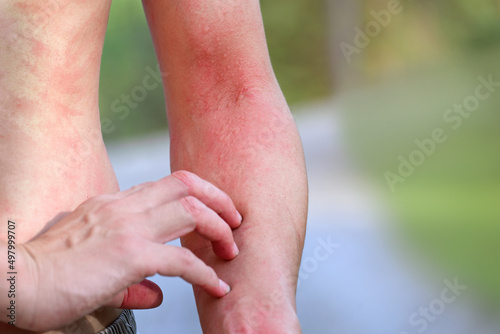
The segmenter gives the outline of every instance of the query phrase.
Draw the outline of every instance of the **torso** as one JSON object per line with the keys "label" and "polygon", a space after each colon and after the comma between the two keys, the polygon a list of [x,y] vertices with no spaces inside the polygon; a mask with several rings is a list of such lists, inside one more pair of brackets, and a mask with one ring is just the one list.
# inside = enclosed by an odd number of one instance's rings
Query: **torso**
{"label": "torso", "polygon": [[[19,0],[15,1],[2,1],[0,7],[0,239],[7,240],[7,220],[16,222],[16,243],[25,243],[40,233],[62,214],[72,211],[83,201],[98,194],[116,192],[119,188],[102,140],[99,121],[98,90],[100,59],[110,4],[110,0],[67,1],[57,0]],[[122,310],[104,309],[64,328],[50,333],[93,333],[103,329],[117,318]],[[30,333],[0,322],[0,333],[13,334]]]}

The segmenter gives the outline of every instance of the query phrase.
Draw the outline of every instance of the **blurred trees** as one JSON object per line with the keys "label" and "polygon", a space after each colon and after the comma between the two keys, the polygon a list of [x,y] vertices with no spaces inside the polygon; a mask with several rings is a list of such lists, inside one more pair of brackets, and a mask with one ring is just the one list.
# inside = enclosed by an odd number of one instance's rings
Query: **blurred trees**
{"label": "blurred trees", "polygon": [[[390,25],[383,29],[379,37],[373,39],[364,58],[363,69],[368,78],[383,75],[406,67],[442,57],[459,56],[466,53],[475,52],[482,48],[500,45],[500,0],[442,0],[438,1],[428,0],[411,1],[407,0],[401,0],[403,11],[392,19]],[[371,11],[386,8],[389,0],[358,0],[363,2],[365,23],[373,19]]]}
{"label": "blurred trees", "polygon": [[166,120],[162,86],[147,92],[147,96],[143,97],[139,87],[143,87],[143,79],[149,74],[147,68],[155,69],[157,63],[152,42],[140,1],[113,1],[103,53],[101,71],[100,96],[101,125],[105,139],[123,137],[166,128]]}
{"label": "blurred trees", "polygon": [[469,48],[474,48],[494,45],[500,42],[500,0],[482,0],[478,1],[458,0],[443,0],[441,1],[434,1],[426,3],[427,6],[433,6],[438,9],[441,20],[441,24],[447,37],[454,43],[462,47]]}
{"label": "blurred trees", "polygon": [[[328,96],[333,92],[378,80],[392,73],[441,58],[468,53],[500,44],[500,0],[421,0],[415,1],[401,0],[402,12],[392,17],[390,22],[377,36],[370,39],[369,45],[358,54],[353,55],[354,63],[347,62],[339,47],[341,42],[353,43],[356,27],[364,30],[367,23],[374,20],[373,13],[387,8],[391,0],[262,0],[261,5],[272,62],[278,79],[288,101],[292,104]],[[113,1],[102,64],[100,103],[104,134],[107,139],[132,135],[166,128],[166,120],[161,86],[146,92],[140,88],[145,77],[156,68],[156,59],[140,1]]]}

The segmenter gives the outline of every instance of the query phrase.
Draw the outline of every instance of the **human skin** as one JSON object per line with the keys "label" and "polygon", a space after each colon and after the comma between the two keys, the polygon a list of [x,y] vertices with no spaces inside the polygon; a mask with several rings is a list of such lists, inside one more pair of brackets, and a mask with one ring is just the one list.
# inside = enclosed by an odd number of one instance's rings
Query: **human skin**
{"label": "human skin", "polygon": [[[0,1],[0,211],[0,240],[7,240],[7,219],[15,220],[17,224],[17,243],[23,243],[33,238],[61,213],[72,211],[82,202],[96,195],[118,191],[118,184],[105,150],[99,130],[98,88],[101,49],[106,27],[110,1],[104,0],[69,2],[60,0],[42,1]],[[84,319],[87,329],[100,330],[119,316],[120,310],[107,308],[95,316],[89,316]],[[0,332],[22,333],[19,331],[0,323]]]}
{"label": "human skin", "polygon": [[[187,50],[172,48],[180,53],[170,67],[180,63],[186,74],[178,73],[166,84],[167,91],[177,91],[182,95],[169,99],[169,117],[173,143],[173,168],[177,170],[182,166],[205,175],[236,197],[238,207],[245,211],[245,225],[236,231],[236,239],[244,244],[244,254],[238,255],[233,266],[205,251],[208,245],[193,237],[184,239],[201,256],[216,266],[216,271],[234,282],[233,290],[222,303],[198,291],[197,300],[205,332],[215,332],[219,327],[234,332],[244,327],[261,331],[292,332],[299,331],[295,313],[295,284],[302,245],[306,206],[306,185],[301,146],[293,122],[270,67],[257,4],[255,1],[238,8],[239,16],[223,15],[230,23],[202,8],[197,18],[188,9],[184,16],[195,30],[197,19],[209,19],[207,33],[215,27],[220,42],[222,27],[215,21],[237,28],[227,35],[228,53],[211,54],[210,45],[217,45],[217,36],[197,34],[187,41]],[[59,214],[73,211],[82,201],[103,193],[116,193],[118,187],[100,136],[97,100],[99,62],[109,7],[109,1],[93,0],[74,2],[53,0],[46,6],[34,1],[1,2],[0,7],[0,64],[0,105],[1,111],[0,174],[1,218],[4,223],[11,219],[19,223],[17,243],[22,244],[30,240],[51,224],[64,218]],[[120,310],[105,309],[82,320],[86,331],[98,331],[115,319]],[[208,52],[193,66],[186,66],[180,58],[192,55],[190,48],[197,43]],[[6,240],[6,227],[0,231],[0,239]],[[3,333],[13,332],[11,327],[0,328]],[[42,27],[31,35],[30,27]],[[159,57],[163,67],[168,69],[167,62]],[[234,38],[244,33],[247,39]],[[240,43],[241,49],[229,50]],[[183,38],[182,34],[175,34],[173,38]],[[184,112],[192,107],[193,114]],[[221,168],[216,173],[210,168]]]}
{"label": "human skin", "polygon": [[[47,232],[27,243],[17,244],[15,248],[17,277],[14,288],[5,282],[0,282],[0,294],[7,296],[9,289],[15,294],[16,318],[14,324],[20,328],[36,331],[42,331],[57,328],[71,329],[67,325],[104,305],[118,307],[138,296],[130,293],[130,287],[143,281],[147,277],[157,274],[181,277],[190,283],[198,286],[215,298],[224,297],[230,290],[229,286],[219,279],[215,271],[185,248],[164,244],[192,231],[211,242],[214,254],[223,260],[230,260],[239,254],[230,228],[237,228],[241,223],[241,217],[228,195],[192,173],[180,171],[156,182],[142,184],[125,191],[93,197],[50,227]],[[149,300],[147,295],[139,297],[140,302],[157,306],[161,300]],[[11,299],[1,298],[0,309],[7,310]],[[0,251],[7,255],[7,244],[0,240]],[[7,261],[1,261],[0,267],[1,272],[8,272]],[[79,333],[89,333],[81,327]]]}
{"label": "human skin", "polygon": [[[100,194],[116,193],[119,188],[102,140],[99,121],[98,90],[100,61],[110,2],[106,0],[65,1],[61,0],[44,1],[0,1],[0,107],[0,234],[1,254],[4,254],[8,219],[16,222],[16,243],[20,249],[18,264],[43,262],[44,256],[39,239],[49,240],[47,234],[56,235],[50,227],[68,222],[67,214],[73,211],[83,202]],[[121,311],[118,307],[139,308],[156,307],[161,298],[161,290],[151,282],[145,281],[124,291],[110,305],[114,307],[101,308],[63,329],[50,331],[54,333],[70,332],[92,333],[103,329],[118,317]],[[75,260],[69,264],[75,275],[107,273],[105,268],[94,267],[82,274],[79,270],[85,264]],[[20,327],[7,326],[3,322],[7,318],[1,317],[0,322],[0,333],[27,333]],[[40,249],[39,260],[33,260],[21,249],[28,249],[34,238],[35,244],[32,249]],[[19,282],[31,282],[26,270],[19,270]],[[20,308],[17,313],[22,312],[28,308]]]}
{"label": "human skin", "polygon": [[296,314],[295,296],[297,279],[304,238],[307,212],[307,179],[301,142],[293,119],[273,73],[267,49],[258,0],[187,0],[177,1],[143,0],[145,10],[158,58],[165,80],[165,91],[171,140],[171,166],[173,171],[183,169],[194,172],[229,194],[243,218],[242,226],[233,232],[241,253],[234,261],[223,262],[205,249],[210,245],[195,234],[182,238],[182,243],[215,269],[219,276],[231,285],[232,293],[218,300],[195,287],[194,290],[203,333],[300,333],[300,327]]}

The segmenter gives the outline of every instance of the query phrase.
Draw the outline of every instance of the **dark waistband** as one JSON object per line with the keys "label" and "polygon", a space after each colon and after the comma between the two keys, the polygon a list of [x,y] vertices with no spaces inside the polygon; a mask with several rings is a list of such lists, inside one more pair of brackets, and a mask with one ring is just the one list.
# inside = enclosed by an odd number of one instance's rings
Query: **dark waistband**
{"label": "dark waistband", "polygon": [[111,325],[96,334],[137,334],[137,329],[134,315],[131,310],[124,310],[120,315]]}

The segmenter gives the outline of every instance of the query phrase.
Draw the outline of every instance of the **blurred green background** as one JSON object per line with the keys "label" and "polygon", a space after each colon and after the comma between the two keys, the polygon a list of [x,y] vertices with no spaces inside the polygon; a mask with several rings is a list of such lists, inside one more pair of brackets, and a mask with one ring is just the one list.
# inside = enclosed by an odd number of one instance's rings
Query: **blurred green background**
{"label": "blurred green background", "polygon": [[[351,155],[373,182],[379,184],[382,196],[387,197],[397,215],[397,230],[404,232],[405,241],[420,251],[435,265],[458,275],[479,293],[488,305],[500,310],[500,267],[496,258],[500,252],[500,87],[454,131],[443,119],[444,112],[475,92],[479,76],[500,80],[500,0],[439,0],[400,1],[398,14],[391,14],[389,19],[368,37],[369,42],[352,55],[350,63],[339,48],[342,42],[355,46],[356,27],[365,32],[369,23],[389,8],[391,1],[375,0],[356,1],[324,0],[262,0],[261,4],[273,66],[284,93],[291,106],[332,97],[341,110]],[[123,94],[128,95],[141,83],[148,70],[156,68],[156,60],[140,1],[114,1],[103,55],[100,104],[105,140],[113,140],[135,136],[167,128],[162,87],[146,92],[148,96],[124,112]],[[407,157],[417,148],[413,141],[427,139],[435,128],[444,128],[449,140],[436,146],[436,152],[427,158],[404,183],[398,183],[392,193],[383,173],[397,172],[399,155]]]}

